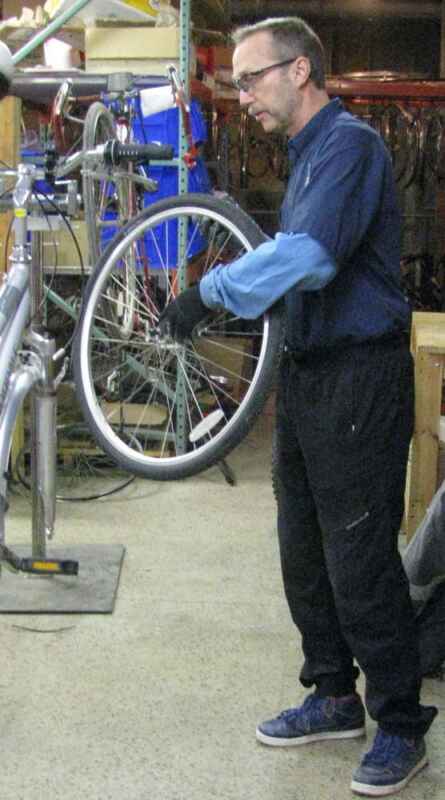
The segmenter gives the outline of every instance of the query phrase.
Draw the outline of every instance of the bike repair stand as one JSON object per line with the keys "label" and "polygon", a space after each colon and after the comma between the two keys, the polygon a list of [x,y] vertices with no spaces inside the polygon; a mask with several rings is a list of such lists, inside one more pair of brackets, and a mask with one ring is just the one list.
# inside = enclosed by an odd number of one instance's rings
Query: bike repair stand
{"label": "bike repair stand", "polygon": [[109,613],[113,611],[124,553],[123,545],[84,545],[53,548],[47,554],[47,540],[51,540],[54,534],[55,510],[55,476],[57,464],[56,391],[65,370],[57,356],[55,339],[44,329],[44,302],[42,264],[42,230],[48,230],[48,221],[41,215],[29,219],[32,232],[31,323],[29,343],[40,364],[44,365],[43,376],[31,391],[31,416],[30,423],[31,445],[32,513],[32,551],[22,546],[8,547],[1,545],[2,567],[0,585],[0,613]]}

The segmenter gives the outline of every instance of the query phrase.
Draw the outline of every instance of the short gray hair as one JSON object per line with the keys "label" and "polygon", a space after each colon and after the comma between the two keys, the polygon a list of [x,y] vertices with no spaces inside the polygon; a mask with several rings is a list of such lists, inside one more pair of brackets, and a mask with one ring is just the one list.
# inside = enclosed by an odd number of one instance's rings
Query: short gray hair
{"label": "short gray hair", "polygon": [[298,56],[305,56],[310,61],[311,69],[310,78],[317,87],[321,89],[325,87],[325,52],[319,37],[305,21],[298,17],[282,17],[280,18],[269,18],[251,25],[242,26],[234,30],[231,37],[236,46],[254,34],[265,31],[270,33],[277,52],[277,57],[284,59],[293,55]]}

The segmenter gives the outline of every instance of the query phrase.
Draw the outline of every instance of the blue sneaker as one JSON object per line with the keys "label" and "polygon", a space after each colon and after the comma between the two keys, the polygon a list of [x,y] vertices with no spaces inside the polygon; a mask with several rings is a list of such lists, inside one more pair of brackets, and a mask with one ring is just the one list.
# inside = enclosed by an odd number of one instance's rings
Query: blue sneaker
{"label": "blue sneaker", "polygon": [[301,707],[293,708],[283,711],[277,718],[260,723],[256,731],[256,736],[259,741],[265,744],[275,746],[288,746],[304,744],[325,739],[355,738],[365,734],[365,712],[360,697],[356,694],[352,694],[345,697],[321,697],[316,694],[311,694],[306,699]]}
{"label": "blue sneaker", "polygon": [[351,784],[351,789],[356,793],[367,796],[376,797],[384,796],[401,791],[417,773],[428,764],[424,739],[420,738],[410,739],[388,734],[378,729],[373,745],[370,751],[365,754],[359,767],[355,770]]}

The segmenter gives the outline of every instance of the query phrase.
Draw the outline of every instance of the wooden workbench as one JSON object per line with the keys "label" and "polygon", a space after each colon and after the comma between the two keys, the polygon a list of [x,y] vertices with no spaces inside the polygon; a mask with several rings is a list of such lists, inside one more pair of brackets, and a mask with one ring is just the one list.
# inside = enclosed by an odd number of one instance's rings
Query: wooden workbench
{"label": "wooden workbench", "polygon": [[417,312],[413,314],[411,346],[415,364],[415,386],[416,390],[415,411],[415,429],[411,447],[411,454],[406,496],[406,533],[408,539],[412,537],[423,518],[437,488],[438,461],[439,455],[439,435],[445,360],[445,313]]}

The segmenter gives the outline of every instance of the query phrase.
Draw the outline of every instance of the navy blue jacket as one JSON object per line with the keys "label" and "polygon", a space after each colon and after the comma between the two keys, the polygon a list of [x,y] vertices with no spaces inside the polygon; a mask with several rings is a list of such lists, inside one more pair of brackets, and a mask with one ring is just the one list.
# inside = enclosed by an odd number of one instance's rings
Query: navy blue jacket
{"label": "navy blue jacket", "polygon": [[367,125],[344,110],[340,101],[335,99],[322,109],[289,144],[292,169],[281,213],[281,227],[284,232],[304,232],[323,246],[336,265],[336,274],[328,284],[317,291],[308,292],[290,289],[286,295],[288,331],[287,338],[290,349],[304,351],[354,342],[359,342],[408,330],[410,322],[410,309],[400,285],[400,251],[401,225],[390,157],[379,135]]}
{"label": "navy blue jacket", "polygon": [[390,158],[382,140],[373,129],[344,110],[340,101],[336,99],[321,109],[289,143],[291,173],[281,211],[281,234],[229,265],[213,269],[200,283],[201,298],[210,307],[223,306],[246,318],[257,316],[284,294],[287,310],[287,343],[290,350],[301,353],[400,334],[408,330],[410,322],[410,308],[400,286],[400,220]]}

